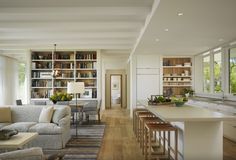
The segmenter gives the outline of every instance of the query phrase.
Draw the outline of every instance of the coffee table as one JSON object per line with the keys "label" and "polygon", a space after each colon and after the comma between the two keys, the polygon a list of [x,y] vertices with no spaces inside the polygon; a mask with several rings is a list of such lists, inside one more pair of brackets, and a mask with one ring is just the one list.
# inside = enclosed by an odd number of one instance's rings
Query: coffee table
{"label": "coffee table", "polygon": [[0,149],[22,149],[24,146],[25,145],[34,139],[38,136],[38,133],[36,132],[19,132],[18,134],[13,136],[8,140],[0,140]]}

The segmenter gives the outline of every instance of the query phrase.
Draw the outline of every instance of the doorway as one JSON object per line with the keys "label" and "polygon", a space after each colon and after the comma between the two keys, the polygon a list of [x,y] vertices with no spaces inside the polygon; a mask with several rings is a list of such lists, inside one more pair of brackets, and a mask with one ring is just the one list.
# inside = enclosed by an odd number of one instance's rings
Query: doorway
{"label": "doorway", "polygon": [[111,79],[110,77],[111,83],[110,81],[111,86],[110,87],[111,89],[110,94],[111,92],[110,100],[111,104],[111,108],[116,107],[122,107],[122,75],[120,74],[114,74],[116,75],[111,74]]}

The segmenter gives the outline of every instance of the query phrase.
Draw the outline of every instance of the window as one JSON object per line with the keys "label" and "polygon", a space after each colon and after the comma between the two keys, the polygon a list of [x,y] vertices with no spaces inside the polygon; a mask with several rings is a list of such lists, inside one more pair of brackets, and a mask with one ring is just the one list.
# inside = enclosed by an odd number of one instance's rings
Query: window
{"label": "window", "polygon": [[214,55],[214,92],[217,93],[222,92],[222,53],[220,52],[216,53]]}
{"label": "window", "polygon": [[203,91],[207,93],[211,92],[210,91],[210,56],[207,56],[203,58],[203,81],[204,79],[203,86]]}
{"label": "window", "polygon": [[23,103],[26,103],[27,99],[26,94],[27,96],[26,91],[26,74],[25,76],[26,72],[26,67],[25,63],[18,63],[18,82],[19,90],[18,88],[17,98],[22,100]]}
{"label": "window", "polygon": [[230,84],[229,89],[230,93],[235,95],[236,93],[236,48],[233,48],[229,50],[229,86]]}

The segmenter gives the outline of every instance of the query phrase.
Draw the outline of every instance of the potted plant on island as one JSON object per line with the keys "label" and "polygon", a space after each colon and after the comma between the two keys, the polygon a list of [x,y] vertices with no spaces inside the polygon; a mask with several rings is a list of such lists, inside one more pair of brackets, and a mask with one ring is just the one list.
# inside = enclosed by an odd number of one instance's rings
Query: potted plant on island
{"label": "potted plant on island", "polygon": [[179,107],[184,105],[185,103],[186,101],[187,103],[188,99],[187,97],[176,98],[178,97],[173,97],[172,96],[171,101],[175,103],[176,107]]}
{"label": "potted plant on island", "polygon": [[190,88],[184,88],[184,93],[185,97],[188,97],[186,98],[191,97],[192,97],[194,93],[194,90]]}
{"label": "potted plant on island", "polygon": [[54,103],[52,104],[55,104],[59,101],[71,101],[72,100],[72,96],[69,94],[61,92],[57,92],[51,96],[50,97],[49,99]]}

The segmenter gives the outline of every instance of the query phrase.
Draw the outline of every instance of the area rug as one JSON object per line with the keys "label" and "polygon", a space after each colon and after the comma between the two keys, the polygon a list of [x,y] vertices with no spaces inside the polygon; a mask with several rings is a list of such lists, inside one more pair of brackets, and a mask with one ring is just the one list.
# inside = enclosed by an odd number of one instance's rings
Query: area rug
{"label": "area rug", "polygon": [[91,125],[80,125],[78,128],[78,135],[76,138],[75,133],[75,129],[71,129],[72,138],[69,141],[64,149],[58,150],[45,150],[44,153],[48,155],[57,153],[64,154],[64,160],[96,160],[101,146],[105,128],[105,124],[95,124]]}

